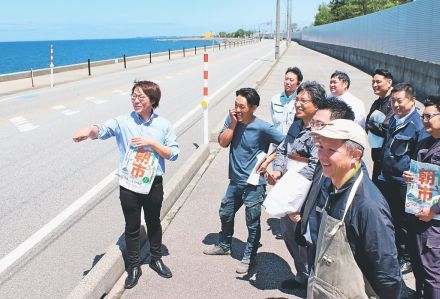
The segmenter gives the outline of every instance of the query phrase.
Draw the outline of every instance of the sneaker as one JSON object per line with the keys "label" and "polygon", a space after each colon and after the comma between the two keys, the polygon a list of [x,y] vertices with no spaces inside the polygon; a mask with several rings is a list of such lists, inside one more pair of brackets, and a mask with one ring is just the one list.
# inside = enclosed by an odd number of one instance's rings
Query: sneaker
{"label": "sneaker", "polygon": [[207,255],[230,255],[231,253],[230,249],[225,249],[217,245],[215,245],[211,247],[204,250],[203,253]]}
{"label": "sneaker", "polygon": [[256,260],[254,259],[250,260],[241,260],[241,261],[236,270],[236,273],[240,274],[244,274],[248,273],[250,269],[254,267],[256,264]]}

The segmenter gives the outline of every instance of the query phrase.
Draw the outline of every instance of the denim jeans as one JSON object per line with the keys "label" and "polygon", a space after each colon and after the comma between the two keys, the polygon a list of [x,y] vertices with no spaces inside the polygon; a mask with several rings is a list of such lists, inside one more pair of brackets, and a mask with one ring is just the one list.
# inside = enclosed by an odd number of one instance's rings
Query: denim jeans
{"label": "denim jeans", "polygon": [[241,185],[235,183],[231,181],[228,186],[226,193],[222,200],[219,211],[221,222],[221,231],[219,234],[219,246],[225,249],[230,249],[232,238],[234,231],[234,219],[236,213],[244,203],[245,206],[246,222],[248,232],[248,236],[243,258],[243,260],[250,260],[255,258],[261,235],[261,227],[260,223],[261,207],[265,197],[265,186]]}

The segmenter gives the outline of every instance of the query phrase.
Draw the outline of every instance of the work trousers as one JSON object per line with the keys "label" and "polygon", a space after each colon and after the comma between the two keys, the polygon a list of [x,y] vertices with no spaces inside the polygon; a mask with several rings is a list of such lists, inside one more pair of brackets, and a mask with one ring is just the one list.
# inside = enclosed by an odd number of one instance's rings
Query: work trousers
{"label": "work trousers", "polygon": [[154,181],[149,194],[143,194],[137,193],[120,186],[120,200],[125,220],[125,237],[127,252],[128,267],[140,266],[140,238],[141,216],[141,210],[143,207],[148,238],[150,245],[150,254],[152,259],[160,259],[162,256],[161,252],[162,238],[162,229],[160,221],[160,214],[163,198],[163,191],[162,176],[157,176]]}
{"label": "work trousers", "polygon": [[390,208],[391,214],[393,219],[393,223],[395,230],[395,241],[398,253],[399,262],[406,261],[410,260],[408,248],[408,215],[405,211],[406,185],[396,182],[388,182],[380,181],[379,188],[386,200]]}

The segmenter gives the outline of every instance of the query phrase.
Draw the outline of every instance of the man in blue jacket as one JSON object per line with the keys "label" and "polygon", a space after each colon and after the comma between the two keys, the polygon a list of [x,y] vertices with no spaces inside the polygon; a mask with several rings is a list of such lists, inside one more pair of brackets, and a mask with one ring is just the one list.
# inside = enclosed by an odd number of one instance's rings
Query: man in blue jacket
{"label": "man in blue jacket", "polygon": [[400,83],[395,86],[391,93],[391,103],[392,109],[395,115],[391,121],[384,140],[381,174],[379,177],[379,187],[390,207],[396,234],[396,244],[401,270],[403,274],[410,272],[411,270],[409,254],[407,248],[407,224],[408,218],[405,212],[406,185],[402,177],[404,171],[409,169],[411,157],[413,156],[420,141],[427,136],[419,115],[415,108],[416,94],[415,89],[409,83]]}

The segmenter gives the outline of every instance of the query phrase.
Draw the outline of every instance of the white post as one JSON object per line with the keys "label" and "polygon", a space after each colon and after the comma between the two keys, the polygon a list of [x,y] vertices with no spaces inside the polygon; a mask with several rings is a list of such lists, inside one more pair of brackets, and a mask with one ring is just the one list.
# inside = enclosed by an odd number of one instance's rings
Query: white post
{"label": "white post", "polygon": [[51,82],[50,83],[51,89],[54,85],[53,70],[54,66],[53,59],[53,45],[50,45],[50,74],[51,72],[50,79]]}
{"label": "white post", "polygon": [[201,103],[202,109],[203,109],[204,129],[204,144],[208,144],[209,142],[209,138],[208,133],[209,135],[208,114],[208,104],[207,100],[208,94],[208,55],[206,52],[204,55],[204,70],[203,74],[204,80],[203,95],[203,99]]}

